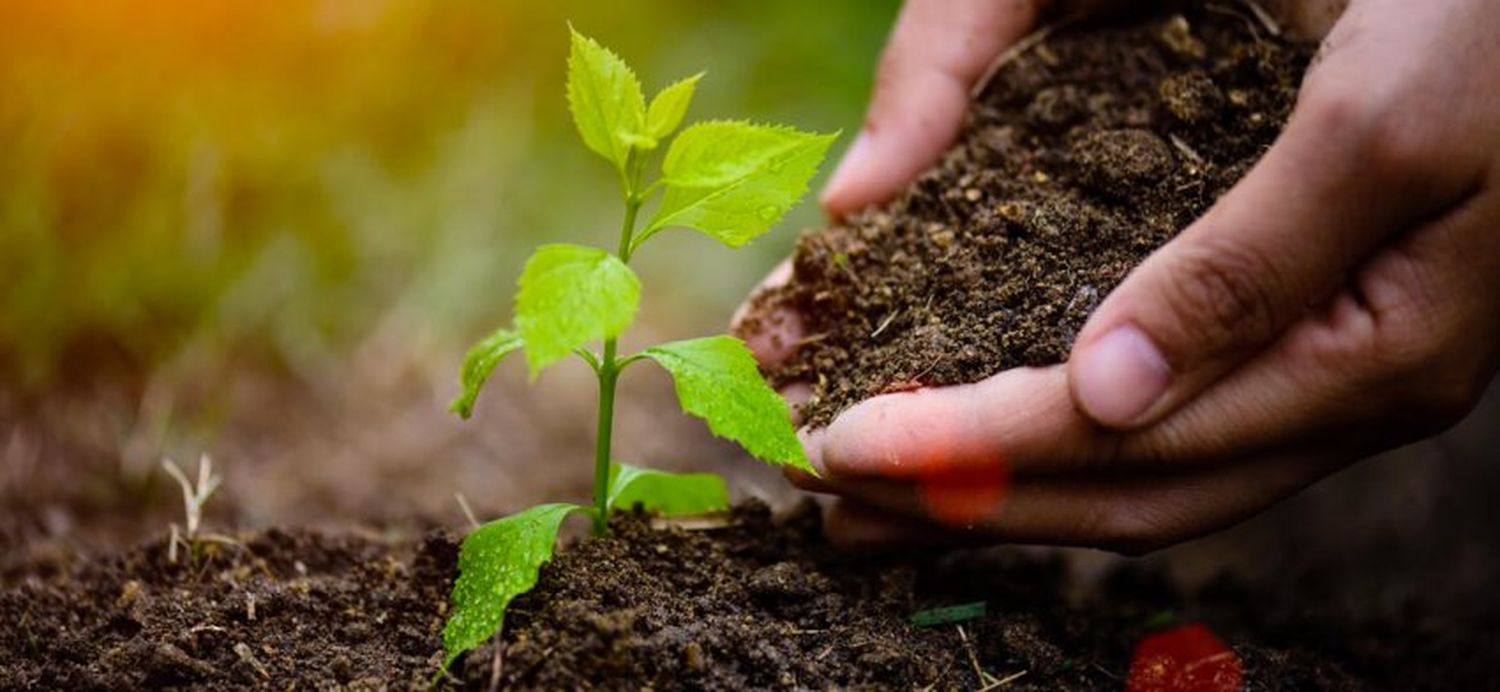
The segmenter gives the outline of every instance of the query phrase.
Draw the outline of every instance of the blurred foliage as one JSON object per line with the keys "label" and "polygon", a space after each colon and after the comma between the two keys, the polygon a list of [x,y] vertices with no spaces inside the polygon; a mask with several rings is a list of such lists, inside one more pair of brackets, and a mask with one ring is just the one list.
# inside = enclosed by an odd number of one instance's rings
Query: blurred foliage
{"label": "blurred foliage", "polygon": [[[371,333],[382,329],[441,343],[467,340],[507,319],[513,278],[532,247],[549,238],[582,236],[607,245],[618,223],[611,170],[576,141],[562,95],[568,21],[616,49],[641,71],[649,91],[698,70],[708,70],[689,118],[736,114],[823,131],[855,129],[896,0],[763,1],[751,3],[470,0],[292,0],[272,4],[250,0],[8,0],[0,3],[0,335],[0,385],[35,389],[66,377],[87,378],[108,363],[146,371],[185,352],[220,354],[255,348],[300,373],[326,369]],[[648,247],[637,263],[647,282],[647,316],[689,327],[719,325],[744,292],[794,241],[793,229],[817,223],[817,210],[808,203],[749,253],[731,253],[695,236]]]}

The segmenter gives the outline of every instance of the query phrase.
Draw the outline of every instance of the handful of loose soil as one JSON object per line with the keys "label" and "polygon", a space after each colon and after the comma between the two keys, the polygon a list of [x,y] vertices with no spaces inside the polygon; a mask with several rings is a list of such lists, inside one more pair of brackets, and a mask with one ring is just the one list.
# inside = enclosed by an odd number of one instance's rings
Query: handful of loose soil
{"label": "handful of loose soil", "polygon": [[785,307],[802,314],[807,330],[793,356],[766,373],[775,385],[806,380],[813,394],[801,411],[806,423],[819,427],[863,398],[906,389],[974,382],[1011,367],[1062,363],[1089,314],[1135,265],[1203,213],[1246,172],[1276,138],[1292,107],[1310,49],[1278,38],[1239,5],[1227,3],[1119,24],[1075,25],[1060,29],[1003,65],[973,105],[957,144],[892,202],[803,237],[793,257],[794,275],[789,284],[757,295],[745,329],[754,331]]}

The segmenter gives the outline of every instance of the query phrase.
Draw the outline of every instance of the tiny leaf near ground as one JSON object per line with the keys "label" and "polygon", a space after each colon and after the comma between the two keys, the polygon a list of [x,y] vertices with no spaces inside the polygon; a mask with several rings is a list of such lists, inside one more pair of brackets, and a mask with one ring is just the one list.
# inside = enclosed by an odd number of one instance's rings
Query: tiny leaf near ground
{"label": "tiny leaf near ground", "polygon": [[724,480],[715,474],[701,473],[677,474],[615,462],[610,465],[610,491],[608,505],[610,509],[628,510],[638,504],[645,510],[668,516],[700,514],[728,509],[728,492]]}
{"label": "tiny leaf near ground", "polygon": [[646,114],[641,84],[632,69],[613,52],[573,29],[570,24],[571,43],[568,65],[567,90],[568,103],[581,138],[586,146],[614,164],[617,170],[624,172],[630,154],[631,142],[645,136],[644,126]]}
{"label": "tiny leaf near ground", "polygon": [[636,245],[665,227],[680,226],[696,229],[732,247],[739,247],[772,228],[802,196],[836,134],[823,135],[802,132],[788,127],[760,125],[737,121],[711,121],[691,125],[673,140],[661,166],[666,190],[652,218],[637,238]]}
{"label": "tiny leaf near ground", "polygon": [[523,268],[515,303],[515,326],[523,342],[531,376],[592,340],[619,336],[632,322],[639,304],[640,284],[634,272],[616,256],[601,249],[571,244],[551,244],[540,247]]}
{"label": "tiny leaf near ground", "polygon": [[682,409],[705,420],[713,434],[735,441],[756,457],[764,461],[816,473],[809,463],[792,426],[786,402],[766,384],[750,351],[739,339],[724,335],[668,343],[645,349],[642,353],[658,363],[672,375]]}
{"label": "tiny leaf near ground", "polygon": [[464,359],[461,378],[461,392],[450,404],[449,409],[464,419],[471,418],[474,405],[480,391],[501,360],[510,353],[523,347],[524,343],[520,335],[508,328],[502,328],[494,332],[470,349]]}
{"label": "tiny leaf near ground", "polygon": [[581,507],[564,502],[540,505],[486,524],[473,531],[462,543],[459,559],[460,574],[452,593],[453,610],[444,628],[445,669],[461,654],[482,644],[501,629],[506,608],[512,599],[534,587],[542,565],[551,559],[561,523],[566,516]]}

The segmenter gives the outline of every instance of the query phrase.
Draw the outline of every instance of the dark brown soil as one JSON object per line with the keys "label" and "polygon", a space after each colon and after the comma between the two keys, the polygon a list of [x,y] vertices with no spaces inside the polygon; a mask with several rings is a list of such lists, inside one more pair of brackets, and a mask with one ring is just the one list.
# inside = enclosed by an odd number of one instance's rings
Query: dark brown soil
{"label": "dark brown soil", "polygon": [[[683,688],[981,688],[981,674],[1011,681],[1003,689],[1122,689],[1136,643],[1173,622],[1203,622],[1227,642],[1244,669],[1246,689],[1495,689],[1500,627],[1493,619],[1428,621],[1415,615],[1353,623],[1323,607],[1348,590],[1348,581],[1308,582],[1287,569],[1283,581],[1250,588],[1226,579],[1185,594],[1163,573],[1133,562],[1094,586],[1075,581],[1058,555],[1013,549],[882,559],[841,556],[820,539],[816,513],[805,509],[779,519],[751,506],[716,530],[654,530],[643,517],[617,518],[613,538],[575,542],[544,570],[537,590],[514,602],[504,637],[460,660],[448,681],[470,689]],[[1071,30],[1058,32],[1001,72],[959,148],[896,205],[804,242],[797,286],[779,295],[847,331],[817,327],[794,378],[823,373],[833,383],[871,360],[866,343],[906,369],[823,395],[852,401],[904,382],[940,383],[982,376],[978,368],[1060,360],[1083,317],[1126,268],[1193,216],[1183,204],[1203,208],[1254,159],[1282,119],[1305,52],[1252,35],[1253,20],[1208,12],[1121,29],[1094,28],[1090,45]],[[0,689],[311,688],[425,688],[440,660],[440,633],[458,549],[451,537],[272,530],[239,535],[235,544],[211,543],[192,563],[170,564],[161,539],[118,555],[70,564],[62,553],[8,551],[0,562]],[[979,601],[987,603],[985,616],[956,624],[917,628],[908,621],[916,610]],[[325,478],[329,503],[370,472],[363,448],[342,471]],[[959,304],[970,323],[912,318],[932,296],[932,311]],[[412,489],[413,470],[357,495],[376,499]],[[1457,572],[1474,561],[1455,550],[1420,554]],[[1252,543],[1238,549],[1277,565],[1291,560]],[[1488,590],[1480,590],[1473,611],[1493,613]],[[805,291],[812,275],[825,282],[827,297]],[[1034,297],[1012,272],[1044,287]],[[1443,546],[1438,531],[1411,540]],[[1368,548],[1343,550],[1353,557],[1385,554]],[[504,439],[529,429],[514,421]],[[1319,556],[1348,547],[1316,545]],[[1364,567],[1377,583],[1381,566]]]}
{"label": "dark brown soil", "polygon": [[779,385],[802,379],[814,387],[801,412],[809,423],[820,426],[853,403],[884,392],[976,381],[1010,367],[1062,363],[1087,316],[1136,264],[1211,206],[1271,144],[1289,114],[1310,50],[1275,38],[1235,3],[1211,4],[1185,14],[1110,25],[1073,26],[1059,30],[999,69],[971,111],[959,143],[894,201],[802,238],[794,256],[791,284],[759,297],[748,330],[783,306],[803,315],[807,332],[794,356],[769,374]]}
{"label": "dark brown soil", "polygon": [[[1486,684],[1496,647],[1494,626],[1460,635],[1415,624],[1364,626],[1296,620],[1286,614],[1308,610],[1284,595],[1250,594],[1226,582],[1186,599],[1160,574],[1133,567],[1120,570],[1084,596],[1069,596],[1071,582],[1059,556],[1009,550],[888,560],[842,556],[821,540],[816,512],[807,507],[777,520],[760,504],[739,508],[728,525],[710,530],[656,529],[644,516],[617,516],[613,537],[576,543],[545,568],[537,589],[513,603],[502,645],[483,646],[457,663],[448,681],[483,690],[495,679],[510,689],[613,689],[878,688],[979,689],[977,669],[1000,680],[1015,675],[1007,689],[1121,689],[1137,641],[1171,622],[1203,622],[1226,641],[1243,666],[1247,689],[1478,688]],[[442,534],[416,539],[272,531],[244,537],[240,546],[213,545],[193,564],[169,564],[161,541],[58,574],[33,573],[0,591],[0,689],[49,689],[423,687],[436,670],[445,597],[455,575],[456,545]],[[984,600],[987,614],[961,623],[919,628],[908,621],[915,610]]]}
{"label": "dark brown soil", "polygon": [[120,690],[183,687],[263,687],[290,689],[421,684],[432,675],[441,624],[439,613],[451,582],[456,550],[447,540],[420,545],[371,536],[333,535],[273,530],[242,538],[239,544],[206,543],[197,559],[169,563],[165,541],[154,542],[118,557],[108,557],[60,574],[32,573],[0,594],[0,689]]}

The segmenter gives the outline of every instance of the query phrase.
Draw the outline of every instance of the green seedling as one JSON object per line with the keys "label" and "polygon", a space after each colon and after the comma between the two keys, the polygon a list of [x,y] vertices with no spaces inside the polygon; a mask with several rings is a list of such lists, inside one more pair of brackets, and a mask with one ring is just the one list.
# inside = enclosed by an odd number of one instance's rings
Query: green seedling
{"label": "green seedling", "polygon": [[[489,639],[501,628],[507,603],[535,585],[541,565],[551,558],[561,522],[573,512],[590,515],[595,536],[606,533],[611,510],[636,506],[663,514],[698,514],[728,507],[724,481],[710,474],[674,474],[615,463],[610,454],[616,380],[630,364],[652,360],[671,374],[682,409],[705,420],[713,434],[733,440],[764,462],[813,472],[795,435],[785,402],[765,384],[747,347],[739,339],[723,335],[665,343],[628,355],[619,354],[617,338],[632,324],[639,303],[641,284],[628,263],[634,253],[663,230],[675,227],[697,230],[736,249],[769,230],[801,197],[836,135],[809,134],[787,127],[723,120],[700,122],[678,131],[702,74],[669,84],[647,103],[635,74],[618,56],[591,39],[572,30],[566,95],[581,140],[617,170],[624,212],[615,252],[576,244],[545,244],[527,261],[519,278],[512,326],[498,330],[476,345],[464,359],[461,392],[450,409],[468,419],[483,385],[505,355],[522,350],[531,376],[573,354],[590,365],[597,377],[599,395],[592,507],[558,503],[542,504],[478,527],[462,542],[452,613],[444,629],[445,670],[458,656]],[[647,170],[659,160],[659,176],[647,180]],[[638,226],[638,215],[650,204],[650,218]]]}

